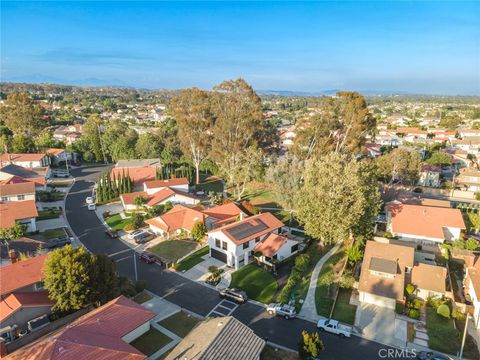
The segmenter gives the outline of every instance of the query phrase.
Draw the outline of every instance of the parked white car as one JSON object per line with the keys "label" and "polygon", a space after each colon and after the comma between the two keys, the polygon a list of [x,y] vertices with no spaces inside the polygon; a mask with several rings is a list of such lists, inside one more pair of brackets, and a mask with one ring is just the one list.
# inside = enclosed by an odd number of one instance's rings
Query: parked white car
{"label": "parked white car", "polygon": [[330,333],[336,334],[342,337],[351,337],[352,327],[346,325],[340,324],[337,320],[329,319],[323,320],[325,319],[320,319],[317,324],[317,328],[322,331],[332,332]]}
{"label": "parked white car", "polygon": [[87,205],[89,211],[90,210],[94,210],[96,209],[96,205],[93,203],[91,203]]}
{"label": "parked white car", "polygon": [[133,240],[136,236],[141,234],[145,232],[145,230],[137,230],[135,231],[134,231],[128,234],[128,238]]}
{"label": "parked white car", "polygon": [[86,199],[86,203],[88,204],[92,204],[94,203],[93,198],[94,197],[87,197]]}
{"label": "parked white car", "polygon": [[282,316],[286,319],[295,318],[296,314],[295,307],[287,304],[273,303],[272,303],[267,306],[267,312],[271,315],[275,315]]}

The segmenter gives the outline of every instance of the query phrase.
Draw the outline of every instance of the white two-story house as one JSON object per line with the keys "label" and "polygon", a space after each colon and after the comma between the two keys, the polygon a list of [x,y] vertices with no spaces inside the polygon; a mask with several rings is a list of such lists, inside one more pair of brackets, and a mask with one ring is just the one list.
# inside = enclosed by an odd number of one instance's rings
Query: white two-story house
{"label": "white two-story house", "polygon": [[172,178],[170,179],[145,181],[143,184],[144,190],[149,196],[157,192],[166,188],[169,188],[188,193],[189,189],[189,182],[187,178]]}
{"label": "white two-story house", "polygon": [[298,241],[290,239],[282,234],[283,223],[270,213],[264,213],[246,218],[241,215],[241,220],[215,229],[208,232],[208,242],[210,249],[210,256],[221,261],[234,268],[238,269],[251,262],[255,253],[261,253],[260,259],[265,262],[269,263],[273,260],[282,261],[298,251]]}
{"label": "white two-story house", "polygon": [[0,201],[3,202],[22,201],[27,200],[31,200],[35,201],[35,183],[31,182],[20,182],[18,183],[0,184]]}

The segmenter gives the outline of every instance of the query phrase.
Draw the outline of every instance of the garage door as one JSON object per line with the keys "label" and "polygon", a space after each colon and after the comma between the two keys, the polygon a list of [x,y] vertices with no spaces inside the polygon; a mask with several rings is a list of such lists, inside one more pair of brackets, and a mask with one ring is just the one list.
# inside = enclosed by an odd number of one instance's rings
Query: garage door
{"label": "garage door", "polygon": [[212,257],[225,263],[227,263],[227,254],[219,251],[215,249],[211,249],[211,255]]}
{"label": "garage door", "polygon": [[361,292],[360,295],[360,301],[382,307],[393,309],[395,309],[395,305],[396,303],[395,299],[388,298],[363,292]]}

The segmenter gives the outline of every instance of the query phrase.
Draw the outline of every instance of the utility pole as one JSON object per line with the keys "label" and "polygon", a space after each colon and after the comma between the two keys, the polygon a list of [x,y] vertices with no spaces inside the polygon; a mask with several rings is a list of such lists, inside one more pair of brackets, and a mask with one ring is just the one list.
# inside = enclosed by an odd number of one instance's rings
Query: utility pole
{"label": "utility pole", "polygon": [[137,264],[136,259],[137,258],[136,256],[136,252],[134,251],[133,255],[134,267],[135,277],[135,281],[138,281]]}
{"label": "utility pole", "polygon": [[469,317],[470,315],[467,307],[467,312],[466,317],[464,330],[462,340],[460,352],[459,357],[459,359],[463,359],[462,358],[466,336],[467,332],[468,324]]}

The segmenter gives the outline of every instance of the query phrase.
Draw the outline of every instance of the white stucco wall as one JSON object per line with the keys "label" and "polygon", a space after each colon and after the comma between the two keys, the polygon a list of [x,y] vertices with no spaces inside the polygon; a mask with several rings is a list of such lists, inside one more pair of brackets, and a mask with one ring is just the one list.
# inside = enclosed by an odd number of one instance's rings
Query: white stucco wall
{"label": "white stucco wall", "polygon": [[[153,188],[148,188],[148,190],[145,184],[144,185],[144,191],[146,191],[148,195],[154,194],[154,193],[166,188],[166,186],[162,186]],[[170,188],[188,193],[189,189],[189,185],[187,184],[183,184],[185,185],[179,185],[169,186]]]}
{"label": "white stucco wall", "polygon": [[34,193],[32,194],[18,194],[20,195],[24,195],[24,199],[18,199],[18,195],[14,195],[2,196],[0,198],[1,201],[7,201],[11,202],[20,201],[31,200],[35,200],[35,195]]}

